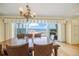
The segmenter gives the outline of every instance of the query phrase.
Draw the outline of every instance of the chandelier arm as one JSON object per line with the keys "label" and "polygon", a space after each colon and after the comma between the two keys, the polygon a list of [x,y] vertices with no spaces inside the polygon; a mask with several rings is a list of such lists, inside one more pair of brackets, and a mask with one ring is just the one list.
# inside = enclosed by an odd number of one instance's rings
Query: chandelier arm
{"label": "chandelier arm", "polygon": [[28,4],[27,3],[26,8],[20,8],[20,15],[25,17],[27,20],[27,22],[29,18],[32,18],[36,16],[35,13],[32,13],[30,8]]}

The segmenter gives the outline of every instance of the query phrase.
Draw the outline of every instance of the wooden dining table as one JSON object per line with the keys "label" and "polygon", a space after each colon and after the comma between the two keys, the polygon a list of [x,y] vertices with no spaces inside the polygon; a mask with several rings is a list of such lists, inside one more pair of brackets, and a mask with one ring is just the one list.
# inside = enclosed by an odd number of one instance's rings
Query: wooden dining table
{"label": "wooden dining table", "polygon": [[[29,50],[33,50],[33,44],[35,43],[42,44],[46,44],[46,41],[48,44],[48,41],[44,40],[47,38],[40,38],[42,39],[38,38],[33,39],[34,41],[29,40],[31,39],[19,39],[15,38],[13,39],[6,40],[0,43],[1,45],[2,43],[2,51],[6,50],[6,45],[15,46],[24,44],[28,43],[29,45]],[[59,45],[55,44],[52,44],[54,45],[52,46],[54,51],[54,56],[57,56],[57,52],[58,52]],[[40,40],[40,41],[39,42],[39,40]],[[50,42],[49,41],[49,43],[50,43]]]}

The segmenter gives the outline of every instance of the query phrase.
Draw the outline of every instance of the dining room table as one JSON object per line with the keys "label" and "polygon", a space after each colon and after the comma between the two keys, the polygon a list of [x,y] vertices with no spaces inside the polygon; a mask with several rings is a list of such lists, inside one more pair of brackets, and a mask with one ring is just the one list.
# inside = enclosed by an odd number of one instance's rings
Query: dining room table
{"label": "dining room table", "polygon": [[[0,43],[1,45],[2,43],[2,51],[6,50],[6,45],[14,46],[21,45],[28,43],[29,47],[29,51],[31,52],[33,50],[34,44],[41,44],[39,45],[44,44],[42,45],[47,44],[49,44],[53,42],[53,41],[47,39],[49,38],[46,37],[43,37],[39,38],[32,38],[28,39],[24,38],[25,39],[12,38],[4,41]],[[52,48],[53,46],[54,56],[57,56],[58,52],[58,48],[61,47],[59,45],[54,43],[52,46]],[[32,40],[33,40],[33,41],[32,42]]]}

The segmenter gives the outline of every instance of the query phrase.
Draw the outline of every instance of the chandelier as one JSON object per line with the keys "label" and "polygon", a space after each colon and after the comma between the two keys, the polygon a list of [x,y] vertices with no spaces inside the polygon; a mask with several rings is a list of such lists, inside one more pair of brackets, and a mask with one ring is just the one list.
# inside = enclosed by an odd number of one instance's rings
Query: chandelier
{"label": "chandelier", "polygon": [[27,22],[29,18],[33,18],[37,15],[33,12],[32,12],[29,6],[30,5],[28,5],[27,4],[25,8],[21,7],[19,8],[20,12],[20,15],[25,17],[27,20]]}

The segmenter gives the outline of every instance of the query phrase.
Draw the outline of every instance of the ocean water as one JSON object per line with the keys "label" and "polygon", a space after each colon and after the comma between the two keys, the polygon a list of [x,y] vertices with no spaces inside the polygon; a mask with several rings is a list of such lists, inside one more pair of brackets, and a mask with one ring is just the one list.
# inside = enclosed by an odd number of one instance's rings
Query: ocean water
{"label": "ocean water", "polygon": [[32,29],[28,30],[28,32],[44,32],[48,30],[45,29]]}
{"label": "ocean water", "polygon": [[47,30],[45,29],[33,29],[33,30],[38,32],[45,31]]}

